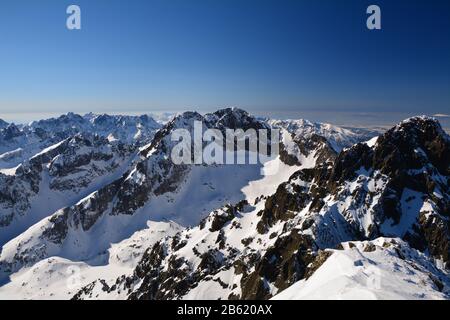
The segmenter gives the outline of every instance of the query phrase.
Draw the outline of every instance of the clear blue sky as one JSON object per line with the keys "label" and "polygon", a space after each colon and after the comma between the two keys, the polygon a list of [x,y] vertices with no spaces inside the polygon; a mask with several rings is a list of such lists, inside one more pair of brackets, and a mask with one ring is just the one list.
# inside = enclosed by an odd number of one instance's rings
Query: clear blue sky
{"label": "clear blue sky", "polygon": [[[329,0],[127,0],[2,0],[0,4],[0,114],[15,112],[79,112],[175,110],[190,109],[209,110],[224,106],[238,106],[258,113],[277,110],[286,111],[363,112],[450,113],[450,0],[421,1],[417,0],[347,0],[343,1]],[[366,7],[377,3],[382,9],[382,31],[366,30]],[[82,31],[66,30],[66,9],[69,4],[78,4],[82,11]]]}

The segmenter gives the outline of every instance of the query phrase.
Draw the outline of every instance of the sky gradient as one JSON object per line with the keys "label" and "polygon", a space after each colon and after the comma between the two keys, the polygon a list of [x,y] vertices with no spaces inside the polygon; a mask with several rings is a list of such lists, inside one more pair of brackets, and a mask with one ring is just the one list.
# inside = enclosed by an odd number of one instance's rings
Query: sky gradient
{"label": "sky gradient", "polygon": [[[284,114],[289,117],[318,114],[314,120],[328,121],[357,114],[389,119],[411,114],[450,114],[450,0],[396,0],[385,1],[345,0],[281,0],[121,0],[3,0],[0,5],[0,117],[18,113],[109,112],[130,112],[173,111],[192,109],[207,111],[227,106],[237,106],[258,114]],[[66,7],[71,4],[80,5],[82,12],[82,31],[66,30]],[[371,4],[378,4],[382,11],[382,31],[369,31],[366,27],[366,8]]]}

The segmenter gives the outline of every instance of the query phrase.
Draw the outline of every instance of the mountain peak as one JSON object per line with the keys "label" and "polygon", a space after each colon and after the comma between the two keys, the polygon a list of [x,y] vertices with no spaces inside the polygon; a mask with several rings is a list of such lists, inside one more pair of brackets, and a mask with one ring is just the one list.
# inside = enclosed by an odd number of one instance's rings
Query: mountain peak
{"label": "mountain peak", "polygon": [[242,109],[235,107],[230,107],[228,108],[220,109],[213,113],[216,115],[220,117],[222,117],[226,115],[232,115],[230,114],[237,115],[247,116],[249,115],[248,112]]}
{"label": "mountain peak", "polygon": [[3,134],[5,140],[9,140],[19,136],[23,134],[22,133],[19,128],[19,127],[12,123],[10,125],[9,123],[5,129],[4,127]]}
{"label": "mountain peak", "polygon": [[8,125],[9,124],[5,121],[1,119],[0,120],[0,129],[6,128]]}
{"label": "mountain peak", "polygon": [[408,118],[378,138],[375,148],[375,163],[390,170],[404,168],[415,169],[419,169],[423,167],[427,164],[431,164],[439,170],[443,174],[448,174],[450,163],[450,141],[449,137],[442,128],[440,124],[436,119],[424,116]]}
{"label": "mountain peak", "polygon": [[406,119],[390,130],[393,131],[405,131],[410,132],[419,130],[423,132],[428,130],[432,130],[436,133],[441,134],[445,134],[439,122],[436,118],[423,115],[421,116],[416,116]]}
{"label": "mountain peak", "polygon": [[427,170],[433,167],[437,169],[442,175],[448,175],[450,171],[450,139],[436,119],[424,116],[410,118],[403,121],[377,138],[375,143],[371,144],[365,143],[356,144],[351,147],[340,154],[335,165],[335,179],[350,179],[359,168],[364,167],[367,169],[379,170],[384,174],[389,174],[397,175],[402,172],[405,173],[417,170]]}
{"label": "mountain peak", "polygon": [[175,116],[173,120],[180,119],[188,119],[195,118],[193,119],[201,118],[201,114],[195,111],[187,111]]}
{"label": "mountain peak", "polygon": [[221,109],[213,113],[207,114],[205,116],[206,120],[214,124],[214,126],[218,128],[241,129],[245,130],[250,129],[266,129],[269,127],[265,121],[261,121],[246,111],[242,109],[233,107],[234,108],[229,108]]}
{"label": "mountain peak", "polygon": [[60,120],[64,120],[75,121],[73,120],[79,121],[83,121],[83,117],[80,115],[73,112],[69,112],[67,113],[62,115],[57,119]]}

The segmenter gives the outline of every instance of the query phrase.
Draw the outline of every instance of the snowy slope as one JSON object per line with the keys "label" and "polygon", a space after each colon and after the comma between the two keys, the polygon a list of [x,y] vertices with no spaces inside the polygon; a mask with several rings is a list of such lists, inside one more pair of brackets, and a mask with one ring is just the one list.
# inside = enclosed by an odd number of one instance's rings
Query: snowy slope
{"label": "snowy slope", "polygon": [[0,300],[19,299],[69,299],[84,286],[97,279],[99,275],[110,281],[114,280],[118,277],[125,274],[131,274],[147,247],[151,246],[164,237],[172,236],[181,230],[180,226],[172,222],[151,222],[146,228],[132,234],[130,238],[120,242],[112,244],[109,250],[92,261],[81,261],[71,260],[55,256],[40,261],[29,268],[25,268],[13,275],[8,283],[0,288]]}
{"label": "snowy slope", "polygon": [[380,238],[373,241],[344,243],[341,250],[329,250],[331,256],[306,280],[301,280],[273,298],[275,300],[325,300],[329,299],[360,300],[389,300],[448,299],[450,292],[450,282],[447,274],[436,268],[431,260],[423,254],[409,247],[408,244],[399,239]]}

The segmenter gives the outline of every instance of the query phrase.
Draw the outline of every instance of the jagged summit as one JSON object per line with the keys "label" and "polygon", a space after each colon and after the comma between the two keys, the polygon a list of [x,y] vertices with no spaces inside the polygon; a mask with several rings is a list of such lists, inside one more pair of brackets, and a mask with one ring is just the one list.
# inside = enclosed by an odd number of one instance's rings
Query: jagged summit
{"label": "jagged summit", "polygon": [[401,122],[397,125],[391,129],[386,132],[387,136],[387,139],[403,139],[405,140],[410,139],[411,144],[417,145],[418,144],[422,144],[438,139],[448,139],[448,134],[444,131],[439,122],[436,118],[425,116],[419,116],[415,117],[412,117]]}
{"label": "jagged summit", "polygon": [[2,136],[4,140],[11,140],[17,137],[19,137],[23,134],[19,127],[16,125],[12,123],[10,124],[8,124],[2,131]]}
{"label": "jagged summit", "polygon": [[0,119],[0,130],[7,127],[8,125],[8,123],[2,119]]}
{"label": "jagged summit", "polygon": [[274,127],[281,128],[292,134],[294,139],[308,139],[314,135],[322,136],[327,139],[327,140],[335,151],[338,152],[359,142],[368,140],[381,133],[383,133],[377,130],[355,129],[339,127],[331,124],[321,123],[316,123],[303,119],[296,120],[269,120],[269,123]]}
{"label": "jagged summit", "polygon": [[81,115],[70,112],[67,113],[62,115],[56,118],[52,118],[43,120],[34,121],[30,122],[28,126],[31,128],[51,128],[49,127],[57,128],[61,128],[61,126],[65,125],[70,127],[84,125],[85,119]]}
{"label": "jagged summit", "polygon": [[208,124],[218,127],[222,126],[233,129],[233,127],[240,128],[244,128],[246,124],[252,123],[257,121],[257,118],[250,114],[246,111],[239,108],[234,107],[232,108],[228,108],[220,109],[214,112],[208,113],[203,115],[195,111],[186,111],[182,113],[177,114],[170,122],[174,123],[183,119],[192,119],[196,120],[203,121]]}
{"label": "jagged summit", "polygon": [[235,107],[230,107],[228,108],[223,108],[211,113],[209,113],[206,115],[214,116],[220,119],[221,118],[229,118],[231,117],[236,119],[250,117],[252,116],[245,110]]}
{"label": "jagged summit", "polygon": [[420,115],[418,116],[414,116],[406,119],[398,123],[393,129],[397,129],[401,127],[406,125],[410,125],[418,127],[421,127],[428,123],[433,125],[440,126],[440,124],[437,118],[430,116],[424,115]]}
{"label": "jagged summit", "polygon": [[158,123],[150,116],[146,114],[141,115],[137,116],[124,115],[120,115],[98,114],[90,113],[83,116],[83,117],[91,122],[94,126],[117,125],[134,125],[138,124],[152,127],[157,128],[159,127]]}
{"label": "jagged summit", "polygon": [[[355,145],[349,150],[341,154],[337,160],[337,172],[353,172],[361,166],[367,169],[379,170],[383,173],[388,174],[392,174],[402,172],[406,174],[408,170],[415,170],[430,171],[434,166],[440,174],[449,175],[450,171],[450,140],[448,135],[442,128],[436,119],[427,117],[414,117],[402,122],[378,137],[371,146],[365,143]],[[343,177],[336,177],[337,179],[349,177],[345,173]],[[348,164],[352,162],[353,168]]]}
{"label": "jagged summit", "polygon": [[237,108],[228,108],[219,110],[211,114],[204,115],[206,119],[211,122],[215,122],[214,126],[218,128],[241,129],[245,130],[250,129],[255,129],[255,130],[268,128],[269,127],[265,122],[261,121],[252,115],[245,111],[241,109]]}
{"label": "jagged summit", "polygon": [[406,120],[387,132],[378,139],[375,147],[376,167],[385,166],[387,170],[391,170],[409,167],[413,169],[419,169],[430,164],[437,168],[441,174],[450,174],[450,141],[449,137],[442,128],[439,122],[433,118],[423,116],[421,117],[416,117]]}
{"label": "jagged summit", "polygon": [[260,120],[243,110],[235,108],[227,108],[203,115],[194,111],[189,111],[178,114],[163,126],[156,134],[151,144],[142,150],[142,155],[146,156],[158,146],[166,151],[170,149],[170,147],[173,143],[170,138],[170,134],[177,129],[186,129],[193,135],[194,122],[197,121],[202,123],[202,129],[218,129],[222,131],[229,129],[240,129],[244,130],[251,129],[268,129],[271,127],[265,122]]}

